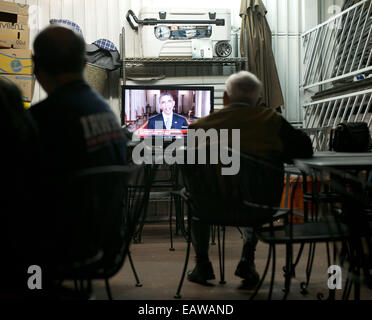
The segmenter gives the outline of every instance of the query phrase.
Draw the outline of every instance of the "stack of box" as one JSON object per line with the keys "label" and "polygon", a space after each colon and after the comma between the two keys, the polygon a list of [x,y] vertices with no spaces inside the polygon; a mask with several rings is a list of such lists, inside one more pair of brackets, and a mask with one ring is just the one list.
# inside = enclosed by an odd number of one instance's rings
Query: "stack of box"
{"label": "stack of box", "polygon": [[32,63],[32,53],[29,48],[30,44],[30,31],[28,25],[28,15],[29,5],[11,2],[0,1],[0,79],[11,82],[17,85],[21,91],[24,101],[30,102],[32,99],[35,80],[34,82]]}

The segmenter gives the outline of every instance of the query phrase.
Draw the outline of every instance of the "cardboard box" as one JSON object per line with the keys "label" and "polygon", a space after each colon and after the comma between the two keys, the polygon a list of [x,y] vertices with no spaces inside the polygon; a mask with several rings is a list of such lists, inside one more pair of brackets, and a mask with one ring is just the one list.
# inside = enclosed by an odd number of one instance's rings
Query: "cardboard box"
{"label": "cardboard box", "polygon": [[35,78],[32,76],[28,75],[6,74],[0,74],[0,79],[6,81],[13,83],[21,90],[23,100],[26,101],[30,102],[32,101],[35,83]]}
{"label": "cardboard box", "polygon": [[28,19],[29,17],[25,15],[19,15],[11,13],[5,12],[0,11],[0,21],[7,22],[9,22],[13,24],[15,23],[22,24],[28,24]]}
{"label": "cardboard box", "polygon": [[33,71],[32,54],[31,50],[25,49],[0,49],[0,73],[8,73],[28,75],[32,75]]}
{"label": "cardboard box", "polygon": [[9,22],[0,22],[0,48],[28,49],[29,49],[29,45],[30,31],[28,25],[18,24],[13,24]]}
{"label": "cardboard box", "polygon": [[4,12],[11,13],[19,15],[28,16],[29,12],[29,5],[18,3],[12,2],[0,1],[0,12]]}

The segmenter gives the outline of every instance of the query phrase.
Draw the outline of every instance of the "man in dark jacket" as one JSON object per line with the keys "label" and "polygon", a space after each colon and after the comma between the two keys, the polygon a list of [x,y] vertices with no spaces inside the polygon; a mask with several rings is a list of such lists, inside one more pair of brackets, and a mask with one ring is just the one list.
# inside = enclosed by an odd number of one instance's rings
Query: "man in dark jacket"
{"label": "man in dark jacket", "polygon": [[95,167],[124,165],[126,161],[126,149],[124,137],[117,117],[102,97],[98,94],[84,81],[83,72],[85,65],[85,43],[82,37],[72,29],[57,25],[51,25],[42,31],[34,41],[34,72],[37,79],[48,95],[45,100],[31,107],[30,111],[37,124],[39,130],[42,149],[42,165],[43,171],[42,178],[45,183],[40,193],[43,198],[43,224],[41,233],[44,238],[45,250],[49,253],[43,257],[48,259],[47,263],[53,263],[54,252],[58,259],[63,258],[62,252],[69,252],[70,247],[66,248],[67,243],[71,243],[71,229],[85,228],[84,217],[72,216],[64,205],[60,192],[66,191],[63,185],[64,178],[79,170]]}
{"label": "man in dark jacket", "polygon": [[83,72],[85,65],[85,43],[82,37],[72,29],[56,25],[52,25],[41,32],[36,39],[34,45],[34,72],[41,85],[48,94],[48,98],[32,107],[31,112],[38,125],[45,153],[44,163],[47,170],[60,170],[69,172],[80,169],[96,166],[124,164],[125,148],[121,128],[115,115],[108,104],[84,81]]}
{"label": "man in dark jacket", "polygon": [[[226,84],[226,90],[224,94],[224,108],[190,125],[190,129],[240,129],[240,151],[264,159],[281,163],[290,162],[295,158],[312,157],[313,151],[310,138],[303,132],[294,128],[280,115],[270,108],[257,107],[262,85],[256,76],[246,71],[242,71],[229,77]],[[215,278],[212,266],[208,258],[209,226],[193,221],[192,230],[192,240],[196,255],[197,264],[193,271],[188,273],[188,280],[197,283],[204,283]],[[242,289],[250,289],[255,287],[259,280],[259,276],[255,268],[254,257],[257,239],[253,231],[245,228],[243,250],[241,259],[234,274],[243,278]]]}

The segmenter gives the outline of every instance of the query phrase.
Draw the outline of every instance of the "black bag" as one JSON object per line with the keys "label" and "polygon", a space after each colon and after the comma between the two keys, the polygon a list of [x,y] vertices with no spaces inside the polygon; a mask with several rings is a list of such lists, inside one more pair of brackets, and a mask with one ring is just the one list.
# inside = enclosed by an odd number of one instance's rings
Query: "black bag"
{"label": "black bag", "polygon": [[338,124],[336,128],[331,130],[330,143],[330,150],[338,152],[364,152],[368,151],[371,141],[371,137],[368,125],[364,122],[360,122],[350,123],[347,122]]}

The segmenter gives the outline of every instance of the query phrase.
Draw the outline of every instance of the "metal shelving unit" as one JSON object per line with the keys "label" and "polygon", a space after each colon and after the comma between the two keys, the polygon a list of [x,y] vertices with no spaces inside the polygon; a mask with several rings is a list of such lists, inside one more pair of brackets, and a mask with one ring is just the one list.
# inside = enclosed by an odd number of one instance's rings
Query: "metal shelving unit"
{"label": "metal shelving unit", "polygon": [[241,65],[247,62],[247,58],[202,58],[180,57],[170,57],[148,58],[143,58],[131,57],[125,58],[124,56],[123,62],[125,65],[136,64],[160,63],[171,63],[194,64],[232,64]]}
{"label": "metal shelving unit", "polygon": [[176,67],[204,66],[210,66],[208,67],[217,66],[221,67],[234,65],[236,70],[241,70],[246,68],[248,62],[247,58],[202,58],[180,57],[169,57],[149,58],[127,57],[123,57],[123,72],[122,77],[125,82],[127,74],[127,69],[130,68],[142,66],[144,68],[150,68],[153,66],[157,66],[162,65],[163,67],[167,67],[172,66]]}

